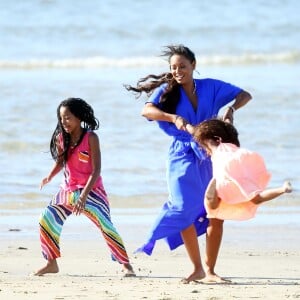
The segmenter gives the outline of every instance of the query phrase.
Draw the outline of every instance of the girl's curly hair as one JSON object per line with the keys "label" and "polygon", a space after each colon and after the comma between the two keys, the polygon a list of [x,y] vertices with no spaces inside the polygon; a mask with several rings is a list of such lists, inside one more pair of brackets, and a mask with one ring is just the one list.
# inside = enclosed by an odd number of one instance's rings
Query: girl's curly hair
{"label": "girl's curly hair", "polygon": [[216,144],[223,143],[230,143],[234,144],[240,148],[240,143],[238,137],[238,132],[233,125],[218,118],[214,118],[212,119],[206,120],[202,122],[194,127],[193,137],[199,144],[205,148],[207,148],[207,140],[213,140]]}
{"label": "girl's curly hair", "polygon": [[[83,133],[79,140],[77,144],[80,143],[84,135],[87,130],[94,130],[99,128],[99,123],[98,119],[94,116],[94,112],[91,106],[86,102],[80,98],[69,98],[62,101],[57,108],[57,121],[58,119],[57,125],[52,135],[50,142],[50,151],[53,159],[56,161],[61,158],[63,158],[63,163],[67,162],[68,156],[68,151],[70,147],[71,137],[70,139],[70,134],[65,131],[61,123],[60,110],[61,107],[67,107],[72,114],[80,120],[81,120],[83,128],[84,128]],[[61,133],[63,141],[64,146],[63,153],[59,154],[57,147],[57,138]]]}

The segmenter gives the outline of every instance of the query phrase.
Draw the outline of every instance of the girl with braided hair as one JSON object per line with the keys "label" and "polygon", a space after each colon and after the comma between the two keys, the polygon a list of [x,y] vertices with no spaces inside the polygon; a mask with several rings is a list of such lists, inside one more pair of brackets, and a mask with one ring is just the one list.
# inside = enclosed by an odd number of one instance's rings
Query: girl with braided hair
{"label": "girl with braided hair", "polygon": [[290,193],[292,189],[290,182],[285,181],[281,187],[269,189],[266,188],[271,176],[267,170],[263,158],[257,153],[240,147],[237,130],[233,125],[216,118],[204,121],[196,126],[187,125],[187,129],[192,135],[198,144],[202,146],[211,158],[213,170],[213,176],[207,188],[205,196],[205,206],[208,214],[208,218],[215,218],[223,220],[246,220],[254,217],[256,213],[258,206],[263,203],[271,200],[285,193]]}
{"label": "girl with braided hair", "polygon": [[50,151],[55,163],[48,175],[42,181],[40,187],[41,188],[63,169],[64,171],[64,181],[59,190],[41,215],[39,220],[40,228],[40,238],[43,255],[48,263],[34,274],[39,276],[49,273],[57,273],[59,270],[56,258],[60,257],[60,247],[59,242],[63,225],[66,220],[72,213],[78,215],[82,213],[88,217],[100,230],[110,250],[112,258],[124,266],[125,276],[135,276],[122,240],[115,228],[111,220],[109,202],[103,184],[101,174],[101,156],[99,140],[97,134],[93,131],[99,128],[99,122],[95,116],[92,107],[82,99],[78,98],[68,98],[60,103],[57,109],[57,116],[58,122],[51,139],[50,144]]}

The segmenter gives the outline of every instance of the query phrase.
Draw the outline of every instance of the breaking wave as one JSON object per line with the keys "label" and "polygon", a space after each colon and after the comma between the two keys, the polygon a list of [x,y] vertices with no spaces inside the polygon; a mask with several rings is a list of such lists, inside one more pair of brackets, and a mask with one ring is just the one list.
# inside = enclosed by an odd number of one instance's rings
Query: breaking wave
{"label": "breaking wave", "polygon": [[[151,66],[155,66],[157,67],[164,66],[166,62],[162,58],[152,57],[135,57],[119,58],[103,57],[97,56],[99,57],[77,58],[53,59],[38,59],[16,60],[0,60],[0,69],[34,69],[51,68],[56,69],[63,68],[61,69],[76,68],[108,68],[112,67],[123,68],[135,68]],[[282,63],[296,63],[300,61],[300,52],[296,51],[290,51],[292,52],[270,53],[251,53],[239,55],[219,55],[203,56],[196,58],[199,65],[232,65],[255,64]]]}

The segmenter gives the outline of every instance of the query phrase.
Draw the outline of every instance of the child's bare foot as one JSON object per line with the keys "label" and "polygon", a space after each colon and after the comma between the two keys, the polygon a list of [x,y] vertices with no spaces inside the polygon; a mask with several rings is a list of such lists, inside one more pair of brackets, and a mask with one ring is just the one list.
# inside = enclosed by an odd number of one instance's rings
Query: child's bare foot
{"label": "child's bare foot", "polygon": [[194,281],[201,280],[205,277],[205,273],[202,268],[198,270],[196,270],[186,278],[182,279],[181,282],[181,283],[185,284],[189,284],[189,283]]}
{"label": "child's bare foot", "polygon": [[210,209],[215,209],[218,207],[219,203],[219,199],[217,195],[216,188],[216,179],[213,178],[209,183],[206,190],[205,195],[205,199]]}
{"label": "child's bare foot", "polygon": [[123,265],[124,269],[124,277],[135,277],[136,275],[134,271],[132,266],[128,263],[129,264],[125,264]]}
{"label": "child's bare foot", "polygon": [[291,193],[292,191],[292,186],[290,182],[289,181],[285,181],[283,185],[284,191],[286,193]]}
{"label": "child's bare foot", "polygon": [[58,265],[56,259],[54,259],[47,262],[46,266],[45,266],[34,273],[33,275],[38,276],[43,276],[44,274],[51,273],[58,273],[59,270]]}

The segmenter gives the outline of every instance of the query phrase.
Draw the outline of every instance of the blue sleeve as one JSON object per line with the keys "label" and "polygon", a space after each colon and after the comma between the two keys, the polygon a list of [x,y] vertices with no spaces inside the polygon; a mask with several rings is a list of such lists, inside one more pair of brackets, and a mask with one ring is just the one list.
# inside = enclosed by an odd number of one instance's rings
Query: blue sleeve
{"label": "blue sleeve", "polygon": [[236,86],[226,82],[219,80],[214,80],[214,96],[215,102],[214,100],[215,109],[219,110],[221,108],[233,100],[242,90],[242,89]]}
{"label": "blue sleeve", "polygon": [[[158,107],[160,110],[161,108],[161,106],[159,102],[162,94],[163,94],[164,91],[167,84],[162,84],[162,85],[155,89],[154,91],[147,100],[146,103],[152,103]],[[164,121],[157,121],[158,126],[168,135],[172,136],[176,135],[180,132],[173,123],[171,123]],[[147,119],[150,121],[153,121],[149,119]]]}
{"label": "blue sleeve", "polygon": [[146,103],[150,103],[149,102],[154,104],[155,105],[160,108],[160,104],[159,103],[161,96],[163,93],[165,89],[166,84],[164,84],[155,89],[148,99],[147,99]]}

